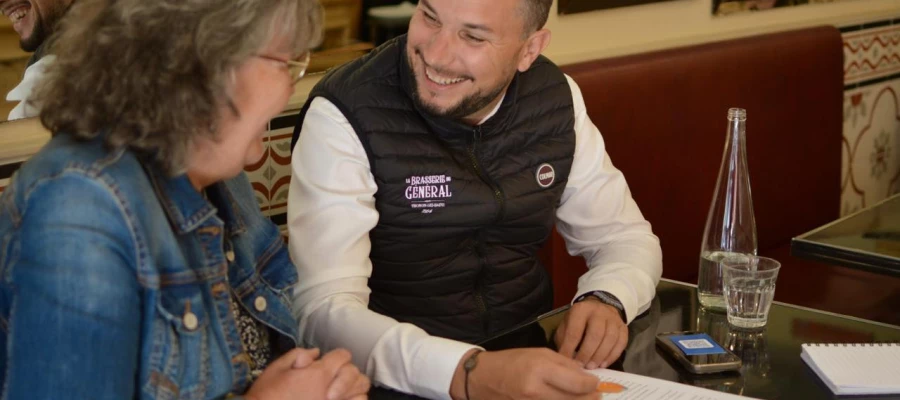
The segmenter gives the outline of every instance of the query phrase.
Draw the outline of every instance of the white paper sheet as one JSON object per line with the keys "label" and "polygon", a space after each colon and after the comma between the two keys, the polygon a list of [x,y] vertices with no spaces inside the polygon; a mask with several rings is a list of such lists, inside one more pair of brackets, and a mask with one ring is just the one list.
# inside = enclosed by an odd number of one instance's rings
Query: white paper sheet
{"label": "white paper sheet", "polygon": [[625,391],[615,394],[603,394],[602,400],[716,400],[745,399],[747,398],[735,395],[668,381],[607,369],[597,369],[588,371],[605,381],[617,383],[626,387]]}

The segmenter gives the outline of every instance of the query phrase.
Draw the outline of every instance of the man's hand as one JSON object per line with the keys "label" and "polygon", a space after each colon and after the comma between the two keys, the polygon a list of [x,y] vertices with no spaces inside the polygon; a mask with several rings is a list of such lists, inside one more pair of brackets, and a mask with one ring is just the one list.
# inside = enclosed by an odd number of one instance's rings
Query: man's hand
{"label": "man's hand", "polygon": [[583,301],[574,304],[557,330],[554,338],[560,354],[568,358],[572,358],[587,369],[605,368],[617,360],[627,344],[628,334],[627,326],[621,318],[617,309],[593,297],[589,297]]}
{"label": "man's hand", "polygon": [[[600,382],[597,377],[587,373],[573,360],[564,357],[548,349],[529,348],[492,352],[483,352],[478,355],[476,367],[469,373],[468,384],[469,400],[482,399],[573,399],[594,400],[598,399],[597,388]],[[452,381],[450,393],[453,399],[466,399],[465,383],[465,373],[462,366],[474,350],[466,354],[460,361]]]}

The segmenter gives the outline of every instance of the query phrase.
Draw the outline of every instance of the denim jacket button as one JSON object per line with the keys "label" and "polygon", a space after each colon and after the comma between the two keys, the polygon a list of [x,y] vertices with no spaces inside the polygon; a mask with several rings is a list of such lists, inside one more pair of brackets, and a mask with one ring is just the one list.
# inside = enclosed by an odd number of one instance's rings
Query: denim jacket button
{"label": "denim jacket button", "polygon": [[228,261],[229,262],[233,262],[235,259],[235,252],[230,250],[226,252],[226,258]]}
{"label": "denim jacket button", "polygon": [[195,330],[198,326],[198,320],[196,315],[188,310],[183,316],[182,322],[184,326],[187,330],[191,331]]}
{"label": "denim jacket button", "polygon": [[267,307],[267,303],[266,299],[262,296],[257,296],[254,302],[254,305],[257,311],[261,312],[265,311]]}

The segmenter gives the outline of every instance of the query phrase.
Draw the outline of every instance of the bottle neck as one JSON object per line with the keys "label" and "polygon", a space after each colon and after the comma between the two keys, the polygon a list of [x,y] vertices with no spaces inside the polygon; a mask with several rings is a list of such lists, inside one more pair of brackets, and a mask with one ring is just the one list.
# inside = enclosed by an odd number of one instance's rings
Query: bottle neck
{"label": "bottle neck", "polygon": [[742,118],[729,118],[728,123],[728,128],[727,137],[729,148],[739,150],[742,154],[745,148],[746,136],[746,119]]}

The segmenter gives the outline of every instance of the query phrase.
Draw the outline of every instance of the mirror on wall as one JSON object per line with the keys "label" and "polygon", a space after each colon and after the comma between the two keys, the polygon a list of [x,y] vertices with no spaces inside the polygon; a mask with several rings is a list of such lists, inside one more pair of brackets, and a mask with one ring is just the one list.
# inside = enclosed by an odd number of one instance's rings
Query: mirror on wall
{"label": "mirror on wall", "polygon": [[[321,72],[359,57],[385,41],[406,32],[409,19],[415,9],[418,0],[319,0],[325,10],[324,33],[323,43],[312,53],[309,73]],[[10,19],[5,16],[0,16],[0,99],[0,121],[5,121],[16,103],[6,101],[6,94],[21,81],[31,54],[20,49],[18,36],[12,27]]]}

